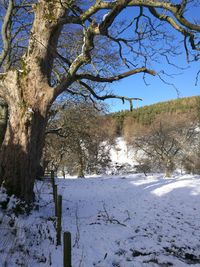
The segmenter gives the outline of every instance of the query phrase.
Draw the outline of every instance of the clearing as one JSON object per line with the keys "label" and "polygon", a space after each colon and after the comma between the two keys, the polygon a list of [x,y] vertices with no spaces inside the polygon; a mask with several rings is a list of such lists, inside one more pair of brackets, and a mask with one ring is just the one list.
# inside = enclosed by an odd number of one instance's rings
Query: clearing
{"label": "clearing", "polygon": [[[200,267],[200,176],[175,174],[171,179],[166,179],[160,174],[154,174],[146,177],[142,174],[131,174],[133,175],[119,176],[89,177],[85,179],[56,179],[59,194],[63,195],[63,212],[62,227],[63,231],[70,231],[72,235],[72,267],[143,267],[172,266],[181,267],[193,265]],[[52,200],[51,185],[37,181],[36,194],[39,199],[39,211],[33,211],[28,218],[21,215],[14,218],[14,224],[10,225],[11,229],[17,228],[15,235],[4,229],[4,235],[1,233],[0,254],[0,267],[7,262],[7,266],[45,266],[62,267],[62,249],[59,245],[56,249],[55,242],[54,223],[52,219],[54,215],[54,204]],[[6,221],[5,215],[0,226],[1,232]],[[20,245],[21,250],[17,249]],[[38,228],[40,233],[38,236]]]}

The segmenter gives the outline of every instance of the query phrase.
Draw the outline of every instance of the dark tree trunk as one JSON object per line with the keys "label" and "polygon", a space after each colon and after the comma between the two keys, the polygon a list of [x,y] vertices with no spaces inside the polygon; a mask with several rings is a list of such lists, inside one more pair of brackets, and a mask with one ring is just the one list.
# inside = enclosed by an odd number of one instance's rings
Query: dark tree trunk
{"label": "dark tree trunk", "polygon": [[82,164],[79,164],[78,167],[78,172],[77,177],[80,178],[85,178],[84,173],[84,169]]}
{"label": "dark tree trunk", "polygon": [[11,112],[9,122],[2,147],[1,151],[0,158],[1,181],[5,183],[5,186],[10,194],[14,194],[19,197],[29,202],[33,200],[33,188],[36,177],[38,170],[42,153],[42,149],[43,145],[46,120],[39,112],[34,112],[31,110],[23,114],[18,110],[14,115],[12,110]]}
{"label": "dark tree trunk", "polygon": [[77,164],[78,162],[77,171],[77,177],[80,178],[85,178],[84,173],[85,168],[84,159],[84,152],[82,150],[81,143],[80,145],[80,140],[78,139],[76,144],[77,154],[77,162],[78,160]]}
{"label": "dark tree trunk", "polygon": [[[52,89],[46,85],[41,83],[41,90],[36,91],[31,82],[31,81],[24,83],[24,79],[16,72],[10,72],[5,82],[8,89],[8,94],[6,95],[6,99],[8,106],[9,117],[6,131],[0,154],[0,184],[4,184],[9,194],[14,194],[21,199],[30,202],[33,200],[33,189],[35,180],[39,169],[41,156],[44,143],[44,138],[47,118],[47,114],[52,98]],[[29,94],[25,95],[28,90]],[[21,93],[23,89],[23,94]]]}
{"label": "dark tree trunk", "polygon": [[80,156],[82,155],[77,155],[79,156],[78,160],[77,175],[78,178],[85,178],[84,173],[84,168],[85,170],[83,160],[84,159]]}

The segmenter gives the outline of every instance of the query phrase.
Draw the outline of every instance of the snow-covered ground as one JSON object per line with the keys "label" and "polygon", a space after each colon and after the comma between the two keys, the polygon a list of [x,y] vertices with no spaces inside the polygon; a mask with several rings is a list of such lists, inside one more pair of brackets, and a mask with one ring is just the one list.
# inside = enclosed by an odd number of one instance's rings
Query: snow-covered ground
{"label": "snow-covered ground", "polygon": [[[70,231],[72,235],[72,267],[166,267],[170,266],[181,267],[193,265],[200,267],[200,176],[175,174],[171,179],[165,179],[162,174],[153,174],[146,176],[142,174],[126,174],[120,175],[87,177],[86,179],[77,179],[73,176],[66,179],[56,179],[59,194],[63,196],[62,219],[62,231]],[[53,201],[52,188],[50,183],[37,181],[35,187],[35,192],[38,203],[37,209],[31,211],[29,215],[14,215],[11,210],[6,212],[0,208],[0,267],[13,267],[17,266],[30,267],[63,267],[63,246],[56,246],[55,217],[55,205]],[[111,168],[107,173],[120,174],[125,171],[130,172],[134,169],[134,153],[126,144],[123,138],[117,138],[115,147],[111,148],[110,153],[112,161]],[[0,190],[0,204],[6,198],[6,194]],[[11,198],[9,208],[13,206],[15,199]]]}
{"label": "snow-covered ground", "polygon": [[[146,177],[142,174],[131,174],[133,175],[98,177],[89,177],[85,179],[57,179],[58,191],[63,197],[63,214],[62,227],[63,231],[70,231],[72,235],[72,267],[147,267],[170,266],[181,267],[193,265],[200,267],[200,176],[184,175],[174,176],[170,179],[164,179],[162,174],[150,175]],[[36,188],[36,195],[39,199],[39,210],[32,211],[29,217],[22,215],[14,217],[0,213],[0,266],[23,266],[38,267],[47,266],[62,267],[62,246],[55,246],[54,216],[54,204],[52,200],[52,190],[50,184],[38,182]]]}
{"label": "snow-covered ground", "polygon": [[116,139],[115,146],[112,146],[110,152],[110,156],[113,163],[123,164],[127,164],[133,165],[136,163],[134,157],[134,151],[130,148],[132,147],[127,146],[126,142],[123,137],[119,137]]}

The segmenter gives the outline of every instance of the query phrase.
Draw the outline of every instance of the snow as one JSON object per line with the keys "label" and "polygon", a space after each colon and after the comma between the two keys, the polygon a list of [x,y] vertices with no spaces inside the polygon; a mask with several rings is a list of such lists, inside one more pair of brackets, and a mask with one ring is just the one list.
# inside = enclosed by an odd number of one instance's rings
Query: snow
{"label": "snow", "polygon": [[30,113],[34,113],[33,109],[30,107],[28,107],[27,111]]}
{"label": "snow", "polygon": [[112,147],[111,148],[110,153],[112,161],[113,162],[117,162],[115,163],[122,164],[127,163],[131,165],[133,165],[135,162],[134,158],[134,154],[131,148],[129,147],[128,147],[124,139],[120,137],[116,139],[116,145]]}
{"label": "snow", "polygon": [[[135,174],[123,176],[88,177],[84,179],[57,179],[58,191],[63,197],[63,211],[62,230],[72,232],[72,253],[73,267],[85,267],[96,266],[100,267],[117,266],[125,267],[164,266],[173,266],[182,267],[197,263],[196,267],[200,266],[200,209],[199,205],[200,199],[200,177],[189,175],[176,175],[170,179],[164,179],[162,174],[150,175],[146,177],[142,174]],[[14,218],[14,226],[11,226],[11,217],[7,217],[1,212],[1,220],[0,229],[1,233],[0,244],[0,266],[5,266],[5,259],[9,266],[52,266],[62,266],[62,247],[55,244],[54,213],[54,204],[52,200],[52,190],[50,184],[37,181],[37,188],[36,192],[39,199],[39,211],[35,210],[28,216],[20,215]],[[15,227],[17,231],[13,236],[12,232]],[[40,228],[40,234],[37,233]]]}
{"label": "snow", "polygon": [[200,227],[199,200],[199,194],[197,195],[196,188],[200,188],[200,182],[199,177],[187,176],[179,176],[166,180],[160,175],[145,177],[139,174],[135,174],[127,177],[122,177],[90,178],[86,180],[71,180],[66,183],[65,181],[59,181],[60,192],[64,195],[68,195],[68,209],[64,211],[64,216],[68,220],[64,223],[63,228],[72,232],[75,238],[77,234],[76,218],[75,214],[78,213],[79,237],[78,245],[74,246],[74,266],[79,266],[82,257],[84,259],[82,266],[96,266],[100,267],[113,266],[152,266],[160,266],[156,262],[170,266],[170,263],[176,266],[188,266],[187,260],[183,259],[188,255],[195,255],[199,261],[200,238],[199,227]]}
{"label": "snow", "polygon": [[[176,173],[170,178],[164,178],[164,174],[151,174],[147,175],[136,173],[132,174],[95,176],[90,176],[85,179],[77,179],[73,177],[67,177],[67,179],[56,179],[59,194],[63,196],[62,217],[62,231],[69,231],[72,235],[72,267],[166,267],[170,266],[183,267],[194,265],[200,267],[200,176]],[[47,182],[37,181],[35,185],[35,192],[38,206],[28,215],[10,213],[15,207],[16,199],[12,196],[9,201],[9,212],[0,208],[0,266],[59,267],[63,266],[63,246],[56,246],[55,215],[51,184]],[[132,164],[134,159],[130,159],[132,153],[128,154],[124,139],[117,139],[117,149],[112,148],[111,155],[114,163],[121,164],[127,163]],[[0,204],[7,200],[6,189],[0,188]]]}
{"label": "snow", "polygon": [[110,13],[106,13],[103,17],[102,21],[105,21],[106,18],[109,14]]}

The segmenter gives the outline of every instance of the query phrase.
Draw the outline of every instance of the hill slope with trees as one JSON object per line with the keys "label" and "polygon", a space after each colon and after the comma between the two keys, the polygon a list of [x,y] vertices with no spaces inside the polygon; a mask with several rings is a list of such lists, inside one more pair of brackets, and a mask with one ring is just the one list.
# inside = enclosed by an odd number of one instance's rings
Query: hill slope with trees
{"label": "hill slope with trees", "polygon": [[166,176],[171,176],[172,172],[178,168],[187,172],[196,173],[200,172],[199,158],[200,152],[200,142],[199,127],[198,127],[200,120],[200,96],[195,96],[197,97],[184,98],[156,104],[139,108],[134,110],[131,112],[125,111],[113,114],[113,119],[115,120],[116,130],[116,136],[122,136],[126,142],[128,147],[132,149],[135,159],[138,164],[140,171],[147,172],[156,172],[160,171],[165,172]]}
{"label": "hill slope with trees", "polygon": [[134,109],[131,111],[127,111],[127,110],[114,113],[111,115],[115,122],[116,126],[116,135],[121,136],[125,133],[127,128],[129,128],[133,123],[135,128],[143,126],[149,126],[159,117],[164,116],[168,116],[166,115],[172,116],[172,115],[188,117],[188,120],[191,120],[191,114],[194,120],[198,119],[197,118],[198,108],[200,101],[200,96],[194,96],[192,97],[180,98],[173,100],[158,103]]}

